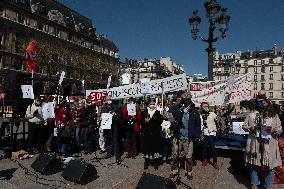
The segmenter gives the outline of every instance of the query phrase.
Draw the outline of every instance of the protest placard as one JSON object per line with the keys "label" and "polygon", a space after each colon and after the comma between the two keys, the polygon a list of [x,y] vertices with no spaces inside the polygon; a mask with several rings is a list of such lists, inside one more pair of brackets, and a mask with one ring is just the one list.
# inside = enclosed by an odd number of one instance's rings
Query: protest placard
{"label": "protest placard", "polygon": [[28,99],[34,99],[34,97],[33,86],[31,85],[21,85],[22,92],[23,94],[23,98]]}
{"label": "protest placard", "polygon": [[189,83],[188,88],[188,89],[192,95],[192,100],[196,105],[200,105],[203,102],[209,102],[211,106],[216,105],[220,105],[228,103],[235,103],[239,102],[243,100],[247,100],[251,99],[253,95],[252,92],[252,77],[250,73],[247,74],[234,79],[234,83],[231,79],[228,83],[228,80],[223,80],[203,82],[197,82]]}
{"label": "protest placard", "polygon": [[52,102],[47,102],[49,103],[44,103],[42,106],[42,111],[44,120],[48,119],[49,118],[55,118],[54,107],[54,103]]}
{"label": "protest placard", "polygon": [[[160,94],[164,93],[177,91],[182,90],[186,90],[188,84],[186,79],[186,75],[184,74],[179,74],[181,75],[176,75],[171,77],[160,79],[155,80],[151,80],[147,94],[153,95],[154,94]],[[103,94],[108,95],[112,97],[112,99],[120,99],[132,97],[141,97],[145,95],[142,91],[140,84],[141,83],[136,83],[138,84],[132,84],[118,87],[110,88],[111,89],[87,90],[86,92],[86,96],[93,95]],[[98,98],[93,98],[96,99]]]}
{"label": "protest placard", "polygon": [[129,115],[133,116],[136,115],[136,104],[134,103],[130,103],[132,104],[127,104],[127,108],[128,114]]}
{"label": "protest placard", "polygon": [[101,123],[101,128],[104,129],[111,129],[112,121],[112,119],[113,115],[109,113],[102,113],[101,116],[101,120],[102,118]]}

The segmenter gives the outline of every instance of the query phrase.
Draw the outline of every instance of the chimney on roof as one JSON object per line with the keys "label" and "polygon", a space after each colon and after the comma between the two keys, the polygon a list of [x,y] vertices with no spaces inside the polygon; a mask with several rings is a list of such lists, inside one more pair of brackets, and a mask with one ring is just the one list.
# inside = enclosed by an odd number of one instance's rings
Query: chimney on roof
{"label": "chimney on roof", "polygon": [[277,55],[277,47],[275,43],[272,49],[274,55]]}
{"label": "chimney on roof", "polygon": [[253,54],[253,50],[250,49],[249,52],[249,58],[252,58]]}

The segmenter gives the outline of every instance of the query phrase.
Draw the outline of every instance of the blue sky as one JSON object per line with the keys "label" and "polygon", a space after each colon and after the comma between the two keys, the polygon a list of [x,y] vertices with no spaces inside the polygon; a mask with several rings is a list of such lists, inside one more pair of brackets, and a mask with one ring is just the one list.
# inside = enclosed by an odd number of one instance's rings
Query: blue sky
{"label": "blue sky", "polygon": [[[97,29],[97,34],[105,34],[116,43],[120,50],[120,54],[122,62],[126,58],[138,59],[147,58],[158,58],[162,56],[170,56],[176,62],[184,65],[188,74],[199,73],[207,74],[207,53],[203,50],[207,47],[206,43],[199,41],[194,41],[191,37],[188,21],[188,17],[192,15],[192,11],[197,9],[201,18],[201,30],[200,35],[206,36],[208,32],[208,24],[202,0],[102,0],[61,0],[61,2],[85,16],[93,20],[93,24]],[[238,49],[244,51],[251,49],[260,49],[264,50],[271,49],[274,44],[280,47],[284,47],[284,18],[284,0],[219,0],[220,4],[224,7],[228,8],[228,12],[231,17],[228,34],[227,38],[219,40],[214,46],[221,52],[234,52]]]}

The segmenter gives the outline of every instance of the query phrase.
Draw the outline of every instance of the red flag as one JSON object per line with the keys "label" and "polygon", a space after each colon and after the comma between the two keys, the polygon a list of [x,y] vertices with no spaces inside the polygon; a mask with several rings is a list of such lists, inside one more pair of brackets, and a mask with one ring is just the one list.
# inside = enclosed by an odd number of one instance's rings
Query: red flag
{"label": "red flag", "polygon": [[29,43],[28,47],[26,48],[25,55],[25,70],[28,71],[36,71],[38,70],[38,66],[36,62],[36,42],[35,40],[31,40]]}

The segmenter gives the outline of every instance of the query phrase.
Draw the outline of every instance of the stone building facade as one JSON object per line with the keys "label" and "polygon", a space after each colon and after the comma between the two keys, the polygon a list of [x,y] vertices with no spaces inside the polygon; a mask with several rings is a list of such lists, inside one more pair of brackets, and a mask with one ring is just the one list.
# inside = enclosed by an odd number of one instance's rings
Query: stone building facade
{"label": "stone building facade", "polygon": [[139,82],[139,79],[144,78],[150,78],[151,80],[164,78],[167,77],[180,74],[185,73],[185,71],[182,66],[182,65],[176,63],[169,57],[162,57],[159,59],[153,58],[138,60],[134,60],[130,59],[130,60],[126,59],[124,64],[122,65],[123,67],[124,72],[126,72],[131,73],[132,77],[132,82],[135,83]]}
{"label": "stone building facade", "polygon": [[267,96],[273,101],[277,103],[281,103],[284,99],[284,70],[283,49],[274,46],[271,50],[250,50],[246,52],[237,51],[234,53],[229,53],[221,54],[215,51],[214,59],[213,76],[214,80],[222,80],[227,78],[230,74],[241,75],[248,73],[252,73],[254,87],[253,90],[254,96],[260,89],[265,89],[267,92]]}
{"label": "stone building facade", "polygon": [[[74,80],[85,81],[85,87],[94,88],[96,84],[106,83],[107,78],[109,74],[115,75],[119,67],[119,51],[117,46],[103,35],[96,35],[96,29],[92,24],[91,20],[74,11],[55,0],[1,0],[0,5],[0,70],[5,69],[23,71],[24,56],[23,56],[28,43],[31,39],[37,40],[37,62],[40,68],[38,75],[45,75],[46,77],[53,78],[64,70],[66,73],[66,77]],[[48,88],[48,85],[44,85],[44,88]]]}

